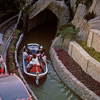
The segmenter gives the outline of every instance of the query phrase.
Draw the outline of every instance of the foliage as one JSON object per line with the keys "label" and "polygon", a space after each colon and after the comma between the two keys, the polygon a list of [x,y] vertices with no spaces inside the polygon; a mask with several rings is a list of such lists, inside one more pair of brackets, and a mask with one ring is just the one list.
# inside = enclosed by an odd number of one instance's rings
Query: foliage
{"label": "foliage", "polygon": [[87,47],[87,43],[83,41],[78,41],[80,40],[76,41],[86,50],[88,54],[98,61],[100,62],[100,52],[95,51],[95,49],[91,47],[89,47],[91,48]]}
{"label": "foliage", "polygon": [[14,59],[15,47],[16,41],[17,43],[18,36],[20,33],[20,31],[18,30],[14,30],[13,32],[13,36],[10,44],[7,52],[7,57],[8,65],[8,69],[9,73],[16,73],[18,75],[20,74],[18,73],[16,65]]}
{"label": "foliage", "polygon": [[75,26],[70,23],[68,23],[68,24],[60,26],[60,27],[57,31],[57,35],[60,35],[61,33],[61,37],[64,38],[69,38],[70,40],[74,40],[78,37],[76,36],[79,30],[74,27]]}

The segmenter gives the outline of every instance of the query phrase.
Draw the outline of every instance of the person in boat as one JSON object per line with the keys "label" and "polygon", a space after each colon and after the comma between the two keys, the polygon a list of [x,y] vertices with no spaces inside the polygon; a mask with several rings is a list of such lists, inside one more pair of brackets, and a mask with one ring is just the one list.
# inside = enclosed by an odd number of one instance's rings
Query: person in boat
{"label": "person in boat", "polygon": [[32,59],[32,55],[29,51],[27,59],[28,64]]}
{"label": "person in boat", "polygon": [[39,46],[39,52],[42,54],[44,54],[45,50],[44,50],[43,46]]}
{"label": "person in boat", "polygon": [[0,74],[4,74],[5,70],[4,72],[4,66],[3,65],[4,61],[2,55],[0,55]]}
{"label": "person in boat", "polygon": [[40,61],[40,58],[41,54],[39,50],[38,50],[36,54],[36,55]]}
{"label": "person in boat", "polygon": [[4,63],[2,62],[4,62],[2,55],[0,55],[0,62]]}
{"label": "person in boat", "polygon": [[26,49],[25,48],[23,54],[23,58],[25,61],[25,65],[29,64],[28,63],[27,60],[28,54],[28,50]]}
{"label": "person in boat", "polygon": [[27,70],[30,71],[31,68],[35,66],[33,65],[40,66],[38,59],[38,58],[34,53],[33,56],[31,60],[27,66]]}

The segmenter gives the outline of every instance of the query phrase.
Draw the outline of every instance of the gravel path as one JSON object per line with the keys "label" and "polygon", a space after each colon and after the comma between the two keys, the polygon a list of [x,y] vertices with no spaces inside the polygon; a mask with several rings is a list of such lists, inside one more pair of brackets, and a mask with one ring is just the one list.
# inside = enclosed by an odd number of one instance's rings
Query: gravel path
{"label": "gravel path", "polygon": [[59,58],[68,70],[80,81],[88,88],[93,91],[93,92],[99,96],[100,96],[100,83],[96,81],[89,75],[83,71],[79,64],[78,64],[69,56],[67,51],[64,50],[59,48],[55,48],[55,52],[56,51]]}

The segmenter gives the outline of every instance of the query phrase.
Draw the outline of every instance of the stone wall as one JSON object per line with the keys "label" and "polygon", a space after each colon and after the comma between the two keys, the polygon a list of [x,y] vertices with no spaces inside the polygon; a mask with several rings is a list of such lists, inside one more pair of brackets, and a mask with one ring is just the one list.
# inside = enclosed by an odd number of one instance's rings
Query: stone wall
{"label": "stone wall", "polygon": [[60,45],[58,44],[57,43],[58,40],[60,44],[61,44],[60,40],[58,39],[62,39],[58,37],[53,41],[51,48],[50,49],[50,56],[54,67],[57,73],[64,83],[68,86],[77,94],[83,99],[86,100],[100,100],[100,97],[99,97],[85,86],[81,83],[79,83],[81,82],[77,80],[65,67],[59,59],[53,47],[58,46]]}
{"label": "stone wall", "polygon": [[72,41],[71,43],[70,41],[69,48],[68,52],[71,57],[81,66],[84,71],[97,81],[100,82],[100,63],[89,55],[81,46],[74,41]]}
{"label": "stone wall", "polygon": [[91,29],[90,28],[88,37],[87,42],[87,46],[89,47],[93,47],[96,51],[100,52],[100,30],[95,29]]}
{"label": "stone wall", "polygon": [[97,15],[95,16],[100,16],[100,0],[93,0],[93,2],[89,10],[91,12],[95,12],[93,13]]}
{"label": "stone wall", "polygon": [[70,39],[64,39],[64,41],[61,37],[61,36],[57,37],[56,37],[52,44],[52,47],[60,47],[66,49],[68,49]]}

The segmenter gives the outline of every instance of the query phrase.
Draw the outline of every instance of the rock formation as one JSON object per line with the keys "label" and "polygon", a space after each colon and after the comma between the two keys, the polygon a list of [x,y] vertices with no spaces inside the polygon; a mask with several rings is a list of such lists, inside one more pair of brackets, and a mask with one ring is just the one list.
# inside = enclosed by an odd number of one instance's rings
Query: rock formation
{"label": "rock formation", "polygon": [[[64,1],[49,0],[38,0],[29,10],[28,12],[29,16],[29,20],[31,20],[31,23],[30,24],[32,23],[32,19],[33,19],[41,12],[46,9],[50,10],[50,12],[51,10],[53,14],[56,15],[57,19],[58,17],[58,21],[59,25],[57,26],[65,24],[69,21],[70,16],[69,15],[69,10],[67,6],[65,5]],[[31,26],[31,28],[28,30],[32,29],[32,26],[33,25],[28,25]]]}

